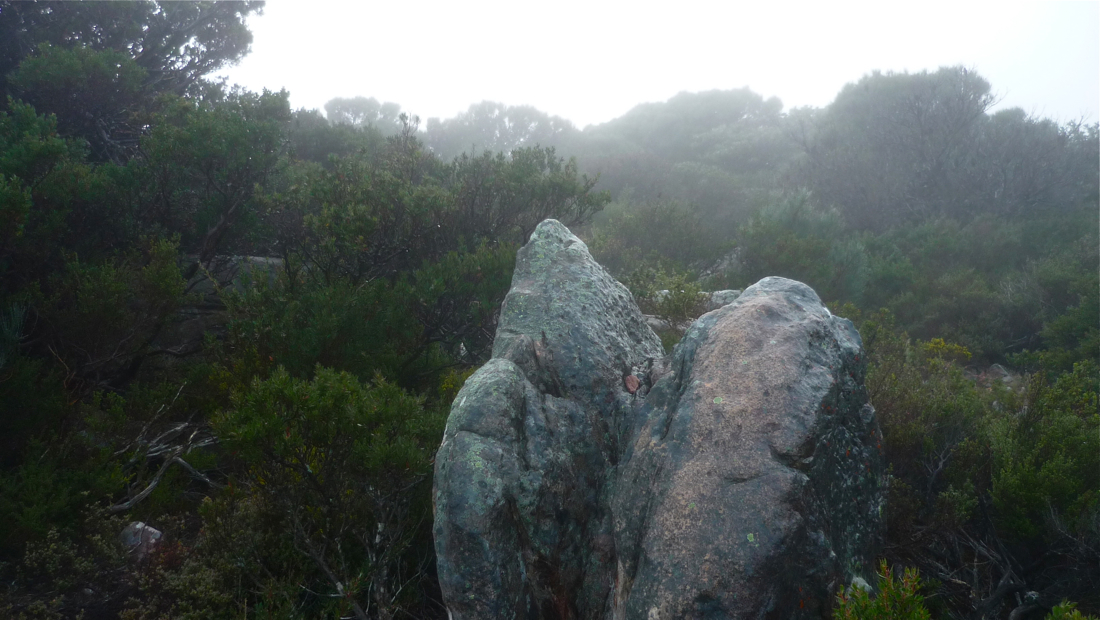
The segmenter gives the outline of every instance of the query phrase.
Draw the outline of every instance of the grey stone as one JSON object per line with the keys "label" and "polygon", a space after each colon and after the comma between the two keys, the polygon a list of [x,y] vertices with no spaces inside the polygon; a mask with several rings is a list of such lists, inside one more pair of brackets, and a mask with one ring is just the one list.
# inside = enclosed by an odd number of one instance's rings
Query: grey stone
{"label": "grey stone", "polygon": [[[454,401],[436,463],[434,486],[435,512],[434,529],[440,584],[453,619],[568,617],[601,618],[609,606],[615,571],[612,523],[607,495],[609,482],[632,430],[632,409],[654,376],[651,371],[664,353],[660,342],[643,318],[628,291],[595,263],[584,244],[559,223],[550,219],[540,224],[518,255],[511,288],[503,304],[491,361],[470,377]],[[634,375],[640,385],[631,395],[627,378]]]}
{"label": "grey stone", "polygon": [[986,374],[989,381],[999,381],[1010,387],[1016,387],[1019,382],[1019,375],[1012,372],[1000,364],[992,364],[989,368]]}
{"label": "grey stone", "polygon": [[741,248],[735,248],[717,261],[709,267],[703,270],[700,274],[700,279],[704,280],[732,272],[738,271],[742,268],[741,257]]}
{"label": "grey stone", "polygon": [[729,289],[710,292],[706,307],[707,312],[712,311],[729,304],[737,299],[741,295],[742,291],[737,289]]}
{"label": "grey stone", "polygon": [[132,558],[136,560],[142,560],[152,551],[162,538],[162,532],[142,522],[135,521],[127,525],[120,534],[119,540]]}
{"label": "grey stone", "polygon": [[672,326],[668,321],[654,315],[643,315],[644,319],[649,327],[655,332],[659,333],[672,330]]}
{"label": "grey stone", "polygon": [[695,321],[669,360],[627,291],[594,262],[583,243],[556,221],[542,222],[519,254],[511,289],[503,305],[492,359],[469,379],[455,399],[436,461],[434,530],[440,583],[452,619],[563,618],[650,620],[665,618],[812,618],[825,616],[838,589],[873,575],[871,563],[882,535],[884,469],[878,428],[863,385],[864,366],[859,335],[848,321],[831,316],[808,286],[781,278],[766,278],[729,303]]}
{"label": "grey stone", "polygon": [[870,580],[874,555],[883,535],[884,469],[879,430],[863,384],[865,368],[859,335],[849,321],[832,316],[807,285],[781,278],[764,278],[732,303],[698,319],[673,353],[672,372],[653,387],[640,414],[645,418],[631,448],[625,454],[612,502],[618,567],[614,618],[654,620],[680,618],[818,618],[828,614],[835,591],[857,577]]}

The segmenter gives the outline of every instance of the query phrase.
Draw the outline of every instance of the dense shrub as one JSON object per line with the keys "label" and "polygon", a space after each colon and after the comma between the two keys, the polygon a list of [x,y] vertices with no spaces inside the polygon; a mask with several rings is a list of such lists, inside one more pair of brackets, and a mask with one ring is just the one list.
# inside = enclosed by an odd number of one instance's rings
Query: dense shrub
{"label": "dense shrub", "polygon": [[900,579],[895,580],[893,573],[884,559],[880,564],[878,591],[873,597],[868,591],[854,586],[837,595],[837,604],[832,617],[842,620],[930,620],[931,616],[924,605],[924,598],[920,593],[921,585],[918,571],[910,568],[905,569]]}
{"label": "dense shrub", "polygon": [[999,522],[1012,539],[1049,543],[1049,521],[1053,519],[1063,522],[1063,529],[1084,531],[1088,524],[1100,518],[1100,413],[1097,396],[1100,386],[1100,371],[1094,361],[1077,363],[1072,371],[1052,381],[1042,374],[1034,377],[1021,397],[1016,413],[996,419],[992,426],[993,452],[992,500],[997,510]]}
{"label": "dense shrub", "polygon": [[740,264],[731,275],[743,288],[767,276],[782,276],[808,283],[823,300],[859,303],[867,281],[868,261],[862,242],[848,231],[837,213],[815,207],[808,194],[798,193],[764,208],[742,225],[737,236],[740,253]]}
{"label": "dense shrub", "polygon": [[732,229],[724,230],[707,221],[697,212],[686,205],[667,201],[648,204],[633,204],[627,194],[603,211],[584,234],[593,255],[601,265],[617,276],[624,277],[657,261],[675,269],[699,268],[732,246]]}
{"label": "dense shrub", "polygon": [[1086,616],[1076,609],[1076,604],[1065,600],[1059,604],[1054,606],[1051,611],[1044,620],[1095,620],[1095,616]]}
{"label": "dense shrub", "polygon": [[[214,428],[247,473],[240,479],[247,495],[237,501],[249,502],[264,515],[266,528],[277,528],[283,542],[309,569],[302,585],[318,595],[314,604],[363,617],[372,609],[382,617],[391,617],[396,610],[417,603],[418,582],[424,579],[433,554],[429,536],[432,455],[441,438],[445,414],[438,408],[426,408],[421,401],[380,379],[366,386],[349,374],[318,368],[312,381],[297,380],[281,369],[234,397],[233,406],[215,420]],[[263,563],[264,550],[256,549],[242,561]]]}
{"label": "dense shrub", "polygon": [[[1071,597],[1091,609],[1099,602],[1091,595],[1100,585],[1100,534],[1096,495],[1100,491],[1097,407],[1098,378],[1095,363],[1083,363],[1053,382],[1043,373],[1030,376],[1014,391],[998,380],[981,387],[963,374],[961,366],[970,358],[967,349],[938,339],[914,342],[898,328],[889,312],[864,316],[849,306],[837,310],[857,321],[868,357],[867,389],[883,430],[883,446],[890,472],[887,558],[917,567],[932,581],[939,613],[954,613],[963,608],[989,614],[1004,606],[1008,586],[1044,592],[1044,598]],[[969,582],[962,580],[961,566],[984,561],[982,572],[969,574]]]}
{"label": "dense shrub", "polygon": [[[582,227],[610,201],[578,161],[535,145],[543,136],[583,154],[618,199],[585,233],[594,255],[627,283],[642,307],[672,324],[663,338],[670,348],[684,324],[704,310],[704,289],[744,287],[769,274],[804,280],[827,301],[858,303],[837,310],[859,324],[868,356],[868,388],[884,431],[883,450],[890,467],[887,559],[921,569],[936,616],[1004,616],[1015,593],[1036,590],[1042,603],[1075,599],[1085,614],[1100,612],[1100,520],[1096,362],[1100,348],[1097,125],[1059,124],[1011,110],[986,115],[989,85],[968,70],[869,76],[826,109],[782,112],[782,104],[743,90],[681,95],[583,133],[533,110],[484,105],[468,129],[507,137],[508,151],[438,157],[420,142],[416,121],[385,105],[386,131],[331,123],[315,111],[290,112],[288,93],[252,93],[202,81],[202,76],[246,53],[249,38],[243,19],[259,5],[247,3],[4,3],[0,65],[0,545],[0,616],[47,618],[116,615],[126,618],[316,617],[327,614],[441,616],[432,575],[427,478],[447,406],[471,371],[487,357],[517,248],[544,217]],[[879,598],[845,593],[844,614],[921,614],[915,575],[886,575]],[[262,256],[274,270],[215,285],[199,309],[190,293],[225,254]],[[164,543],[142,562],[126,562],[115,540],[124,522],[141,519],[165,531]],[[1015,367],[1021,389],[973,378],[994,361]],[[181,343],[174,339],[196,322],[210,329]],[[194,46],[173,43],[182,32],[197,32]],[[1053,613],[1078,618],[1068,603]]]}

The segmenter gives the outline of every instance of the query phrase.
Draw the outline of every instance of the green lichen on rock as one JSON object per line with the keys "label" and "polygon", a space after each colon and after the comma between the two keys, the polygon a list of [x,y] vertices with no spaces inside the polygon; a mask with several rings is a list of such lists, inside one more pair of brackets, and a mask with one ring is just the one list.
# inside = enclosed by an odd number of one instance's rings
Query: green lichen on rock
{"label": "green lichen on rock", "polygon": [[494,358],[471,377],[456,397],[435,466],[435,535],[441,586],[454,618],[540,617],[539,609],[558,609],[564,604],[578,617],[601,618],[609,600],[614,571],[613,539],[606,495],[635,399],[624,387],[624,377],[638,373],[662,355],[660,342],[644,321],[629,292],[595,263],[584,244],[559,223],[550,219],[539,226],[518,256],[511,289],[503,305],[494,347]]}
{"label": "green lichen on rock", "polygon": [[870,563],[882,534],[883,460],[877,446],[880,435],[864,389],[861,343],[850,323],[829,314],[809,286],[771,277],[746,290],[737,300],[697,319],[668,360],[627,290],[602,270],[581,242],[556,221],[543,222],[519,254],[511,289],[503,305],[492,360],[469,379],[455,400],[435,466],[436,545],[442,590],[453,619],[570,617],[638,619],[700,617],[820,617],[831,605],[830,585],[872,576]]}

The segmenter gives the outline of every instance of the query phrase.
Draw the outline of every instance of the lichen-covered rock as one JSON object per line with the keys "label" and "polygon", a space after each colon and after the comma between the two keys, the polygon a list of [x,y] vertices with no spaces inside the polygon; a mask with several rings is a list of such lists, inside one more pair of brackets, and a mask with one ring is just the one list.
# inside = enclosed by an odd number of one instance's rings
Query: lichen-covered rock
{"label": "lichen-covered rock", "polygon": [[627,291],[594,262],[583,243],[556,221],[543,222],[519,254],[511,289],[503,305],[492,359],[468,380],[453,404],[435,470],[435,538],[441,589],[453,619],[550,618],[656,620],[662,618],[810,618],[825,615],[837,589],[858,577],[869,579],[875,550],[882,533],[883,471],[879,432],[864,389],[859,336],[848,321],[831,316],[808,286],[778,277],[761,280],[730,303],[697,319],[669,360]]}
{"label": "lichen-covered rock", "polygon": [[708,312],[729,304],[737,299],[741,295],[742,291],[737,289],[728,289],[711,292],[708,297],[706,307]]}
{"label": "lichen-covered rock", "polygon": [[453,619],[534,618],[546,617],[602,618],[610,604],[615,572],[612,525],[607,490],[631,429],[632,408],[655,376],[649,372],[663,352],[660,341],[647,326],[630,293],[594,262],[585,245],[556,220],[541,223],[518,255],[512,286],[503,305],[494,347],[494,359],[476,372],[456,397],[435,465],[435,536],[440,584]]}
{"label": "lichen-covered rock", "polygon": [[673,353],[672,371],[649,392],[636,440],[624,457],[612,504],[618,569],[613,618],[654,620],[688,618],[820,618],[826,614],[836,590],[856,577],[870,578],[875,550],[881,538],[884,495],[881,437],[863,385],[864,366],[859,335],[849,321],[831,316],[810,287],[783,278],[767,278],[747,289],[734,302],[699,318]]}

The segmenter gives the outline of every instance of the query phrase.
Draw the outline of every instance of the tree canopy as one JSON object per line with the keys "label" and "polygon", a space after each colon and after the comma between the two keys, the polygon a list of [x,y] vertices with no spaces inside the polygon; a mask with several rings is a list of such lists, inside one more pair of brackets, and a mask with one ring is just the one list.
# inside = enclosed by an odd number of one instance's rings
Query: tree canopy
{"label": "tree canopy", "polygon": [[508,153],[517,148],[538,146],[555,147],[564,145],[578,131],[569,120],[543,113],[531,106],[512,106],[490,101],[484,101],[473,105],[466,111],[450,119],[441,120],[433,117],[427,121],[425,139],[429,147],[440,156],[446,159],[454,157],[463,152],[477,154],[484,151]]}
{"label": "tree canopy", "polygon": [[94,160],[122,162],[132,156],[141,131],[161,94],[198,95],[206,86],[205,77],[242,59],[249,51],[252,37],[244,22],[248,15],[262,13],[263,1],[221,2],[18,2],[0,1],[0,93],[32,103],[39,112],[56,114],[63,135],[82,138],[90,143]]}

